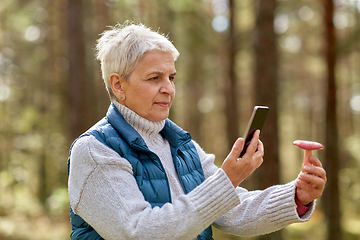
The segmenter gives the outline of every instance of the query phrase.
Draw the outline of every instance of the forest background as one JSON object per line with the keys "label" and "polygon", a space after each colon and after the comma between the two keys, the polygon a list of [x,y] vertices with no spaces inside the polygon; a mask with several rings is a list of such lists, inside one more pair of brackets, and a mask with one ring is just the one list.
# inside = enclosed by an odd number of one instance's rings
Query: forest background
{"label": "forest background", "polygon": [[317,141],[325,144],[325,149],[314,153],[323,163],[329,177],[325,193],[317,202],[316,210],[310,222],[292,225],[278,232],[260,237],[235,237],[215,229],[215,239],[295,239],[320,240],[360,239],[360,68],[360,4],[358,0],[238,0],[70,0],[0,0],[0,240],[68,240],[71,229],[69,222],[69,202],[67,192],[67,165],[68,151],[72,141],[84,131],[105,115],[109,102],[101,76],[99,64],[94,57],[94,47],[99,36],[109,26],[129,20],[142,23],[169,36],[181,54],[177,61],[176,98],[169,117],[190,133],[205,150],[216,155],[216,163],[220,166],[236,137],[242,136],[254,105],[268,105],[270,112],[262,133],[262,139],[266,147],[264,163],[242,186],[251,189],[262,189],[270,185],[287,182],[296,178],[301,168],[303,151],[291,144],[296,139]]}

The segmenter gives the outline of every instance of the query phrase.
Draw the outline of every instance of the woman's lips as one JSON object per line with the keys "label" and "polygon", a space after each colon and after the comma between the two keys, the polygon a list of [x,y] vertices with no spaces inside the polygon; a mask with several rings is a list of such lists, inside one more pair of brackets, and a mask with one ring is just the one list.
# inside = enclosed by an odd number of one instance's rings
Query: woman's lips
{"label": "woman's lips", "polygon": [[169,107],[170,105],[170,103],[168,102],[156,102],[154,103],[162,107]]}

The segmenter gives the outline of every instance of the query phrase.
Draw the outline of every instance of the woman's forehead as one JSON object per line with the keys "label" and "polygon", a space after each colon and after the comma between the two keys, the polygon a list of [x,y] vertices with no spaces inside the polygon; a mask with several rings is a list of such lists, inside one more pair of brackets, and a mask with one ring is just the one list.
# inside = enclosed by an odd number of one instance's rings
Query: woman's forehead
{"label": "woman's forehead", "polygon": [[157,50],[146,52],[135,68],[136,69],[142,68],[141,69],[142,71],[151,72],[162,72],[167,71],[165,72],[171,71],[172,73],[176,72],[175,67],[175,65],[173,57],[171,53]]}

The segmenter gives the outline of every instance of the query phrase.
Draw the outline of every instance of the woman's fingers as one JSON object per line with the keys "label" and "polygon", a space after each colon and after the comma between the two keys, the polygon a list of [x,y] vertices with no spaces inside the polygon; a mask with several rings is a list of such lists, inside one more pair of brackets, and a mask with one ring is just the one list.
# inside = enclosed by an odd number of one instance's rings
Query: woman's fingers
{"label": "woman's fingers", "polygon": [[238,138],[235,142],[229,154],[226,159],[229,159],[236,160],[240,154],[244,146],[244,142],[245,142],[243,138]]}
{"label": "woman's fingers", "polygon": [[259,140],[260,130],[256,130],[253,135],[253,137],[247,149],[245,155],[244,153],[243,159],[245,156],[246,155],[250,155],[252,158],[252,156],[256,151],[258,148]]}
{"label": "woman's fingers", "polygon": [[309,160],[311,164],[302,166],[302,171],[299,176],[299,179],[311,187],[320,189],[324,188],[325,184],[327,180],[326,176],[326,172],[322,166],[321,162],[315,157],[311,156]]}
{"label": "woman's fingers", "polygon": [[[242,158],[238,158],[243,148],[244,144],[244,139],[240,138],[236,140],[229,154],[223,163],[221,168],[223,169],[235,187],[239,185],[242,181],[252,174],[252,172],[260,166],[262,162],[263,150],[264,148],[262,143],[259,139],[259,131],[256,131],[252,140],[251,141],[249,146],[246,152]],[[256,148],[258,150],[256,153]]]}
{"label": "woman's fingers", "polygon": [[315,166],[322,167],[322,164],[320,160],[314,156],[313,155],[309,157],[309,163]]}
{"label": "woman's fingers", "polygon": [[302,168],[302,172],[305,173],[316,176],[320,178],[325,179],[326,177],[326,172],[322,166],[321,162],[315,157],[313,156],[312,155],[309,159],[311,164],[307,165],[304,165]]}
{"label": "woman's fingers", "polygon": [[261,140],[259,139],[258,141],[256,153],[255,151],[254,155],[261,155],[261,158],[264,154],[264,146]]}
{"label": "woman's fingers", "polygon": [[299,179],[305,183],[313,187],[318,188],[322,188],[324,184],[325,179],[315,175],[306,173],[305,174],[304,172],[300,174]]}

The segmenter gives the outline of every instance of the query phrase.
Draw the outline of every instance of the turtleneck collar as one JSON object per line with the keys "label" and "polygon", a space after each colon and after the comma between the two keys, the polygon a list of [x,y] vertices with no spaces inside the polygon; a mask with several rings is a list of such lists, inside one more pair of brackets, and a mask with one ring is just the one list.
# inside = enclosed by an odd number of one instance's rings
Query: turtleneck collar
{"label": "turtleneck collar", "polygon": [[165,124],[165,120],[159,121],[160,122],[155,122],[145,119],[129,108],[123,105],[116,101],[113,101],[113,103],[118,110],[124,118],[141,136],[149,147],[152,145],[153,146],[163,143],[163,139],[161,135],[159,134],[162,129],[164,128]]}

